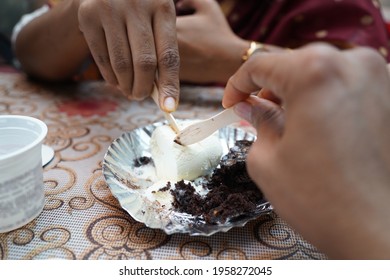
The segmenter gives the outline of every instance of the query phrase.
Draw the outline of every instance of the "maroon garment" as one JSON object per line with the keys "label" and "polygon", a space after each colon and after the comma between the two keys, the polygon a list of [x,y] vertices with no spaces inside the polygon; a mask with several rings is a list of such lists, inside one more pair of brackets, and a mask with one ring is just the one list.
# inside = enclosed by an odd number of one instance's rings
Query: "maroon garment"
{"label": "maroon garment", "polygon": [[[358,45],[371,47],[379,51],[389,61],[390,48],[387,28],[381,13],[379,1],[375,0],[236,0],[234,7],[227,17],[233,31],[242,38],[285,47],[294,48],[315,41],[325,41],[342,48],[346,48]],[[222,2],[227,0],[218,0]]]}

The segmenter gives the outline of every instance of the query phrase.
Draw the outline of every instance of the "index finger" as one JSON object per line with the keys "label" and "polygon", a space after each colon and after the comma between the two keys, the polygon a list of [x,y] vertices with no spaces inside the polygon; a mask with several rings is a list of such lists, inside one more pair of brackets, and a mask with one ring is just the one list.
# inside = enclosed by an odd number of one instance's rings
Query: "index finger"
{"label": "index finger", "polygon": [[164,111],[169,112],[175,111],[179,100],[179,70],[180,62],[176,32],[176,16],[173,1],[166,1],[164,2],[160,2],[161,6],[154,15],[154,22],[153,26],[158,65],[158,78],[156,82],[158,86],[160,94],[159,98],[160,102],[160,106]]}

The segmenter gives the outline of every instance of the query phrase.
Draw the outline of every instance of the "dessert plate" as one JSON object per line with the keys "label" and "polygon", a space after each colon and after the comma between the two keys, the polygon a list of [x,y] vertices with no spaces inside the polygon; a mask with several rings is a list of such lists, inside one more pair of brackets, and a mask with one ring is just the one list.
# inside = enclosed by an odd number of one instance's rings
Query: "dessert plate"
{"label": "dessert plate", "polygon": [[[249,213],[241,213],[236,216],[227,218],[223,223],[210,224],[200,217],[196,217],[188,213],[179,212],[172,206],[173,196],[169,191],[160,191],[165,187],[167,182],[159,181],[156,175],[150,152],[149,141],[155,128],[166,124],[166,122],[158,122],[124,133],[111,143],[104,157],[103,164],[103,175],[112,193],[118,200],[122,208],[130,214],[135,220],[143,223],[150,228],[161,229],[167,234],[184,233],[191,235],[201,235],[208,236],[218,232],[225,232],[234,227],[242,227],[249,221],[271,211],[273,207],[265,200],[256,205],[256,209]],[[230,148],[234,146],[237,140],[254,140],[256,136],[241,129],[229,126],[218,130],[223,149],[223,155],[227,154]],[[175,182],[171,182],[173,186]]]}
{"label": "dessert plate", "polygon": [[54,157],[54,152],[53,148],[50,147],[44,144],[42,146],[41,156],[42,154],[42,166],[45,167]]}

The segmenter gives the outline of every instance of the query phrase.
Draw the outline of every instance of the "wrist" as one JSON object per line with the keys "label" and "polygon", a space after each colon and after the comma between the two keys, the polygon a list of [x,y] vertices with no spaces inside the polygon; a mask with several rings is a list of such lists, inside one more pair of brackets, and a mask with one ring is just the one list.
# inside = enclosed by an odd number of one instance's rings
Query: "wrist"
{"label": "wrist", "polygon": [[287,48],[282,48],[277,46],[266,44],[254,41],[250,41],[250,42],[247,42],[247,44],[249,43],[249,45],[245,50],[242,55],[242,63],[248,60],[254,53],[259,52],[279,52],[287,50],[292,50]]}

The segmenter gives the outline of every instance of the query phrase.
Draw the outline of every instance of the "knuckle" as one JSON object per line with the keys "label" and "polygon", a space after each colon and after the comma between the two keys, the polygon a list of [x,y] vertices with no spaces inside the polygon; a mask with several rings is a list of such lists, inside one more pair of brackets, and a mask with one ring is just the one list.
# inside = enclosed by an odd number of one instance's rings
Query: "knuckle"
{"label": "knuckle", "polygon": [[[115,1],[105,0],[100,0],[100,2],[101,5],[100,5],[102,8],[103,9],[106,11],[112,11],[113,9],[113,5]],[[95,1],[95,2],[99,2],[99,1]]]}
{"label": "knuckle", "polygon": [[171,69],[178,69],[180,65],[180,58],[178,50],[172,49],[167,49],[161,54],[159,62],[163,67]]}
{"label": "knuckle", "polygon": [[159,9],[162,13],[167,14],[174,14],[175,12],[174,1],[168,0],[161,1],[161,0],[159,2]]}
{"label": "knuckle", "polygon": [[130,69],[131,71],[132,64],[131,66],[130,60],[122,57],[118,57],[120,58],[115,58],[115,59],[112,66],[114,71],[117,73],[124,73],[129,72]]}
{"label": "knuckle", "polygon": [[114,71],[115,72],[120,74],[122,73],[126,73],[130,71],[132,67],[132,62],[130,58],[131,57],[126,56],[123,48],[123,44],[121,40],[117,40],[117,42],[112,49],[112,67]]}
{"label": "knuckle", "polygon": [[310,80],[318,82],[325,82],[332,79],[339,77],[340,67],[340,60],[334,57],[339,54],[335,50],[328,48],[317,48],[304,57],[302,64],[303,64],[309,76]]}
{"label": "knuckle", "polygon": [[155,71],[157,64],[156,58],[154,55],[150,54],[140,54],[135,61],[135,67],[145,72]]}
{"label": "knuckle", "polygon": [[80,3],[78,10],[78,18],[80,27],[85,26],[83,25],[88,25],[91,21],[93,17],[92,16],[94,13],[94,9],[93,2],[91,1],[84,1]]}
{"label": "knuckle", "polygon": [[80,18],[87,17],[87,19],[92,19],[90,18],[96,17],[96,13],[99,11],[99,7],[103,6],[101,4],[104,6],[106,6],[106,0],[102,0],[98,1],[94,0],[83,0],[85,1],[80,1],[80,3],[78,9],[78,14],[84,16]]}
{"label": "knuckle", "polygon": [[109,0],[83,0],[85,1],[80,1],[80,3],[78,9],[78,18],[81,26],[82,25],[91,25],[91,22],[96,21],[96,20],[101,14],[101,12],[110,12],[114,9],[113,4],[113,2]]}
{"label": "knuckle", "polygon": [[78,13],[81,15],[89,15],[91,10],[93,10],[93,3],[94,2],[86,0],[88,1],[82,1],[79,6],[78,9]]}
{"label": "knuckle", "polygon": [[96,57],[96,63],[104,67],[108,65],[110,61],[109,57],[106,55],[102,54],[98,54]]}

